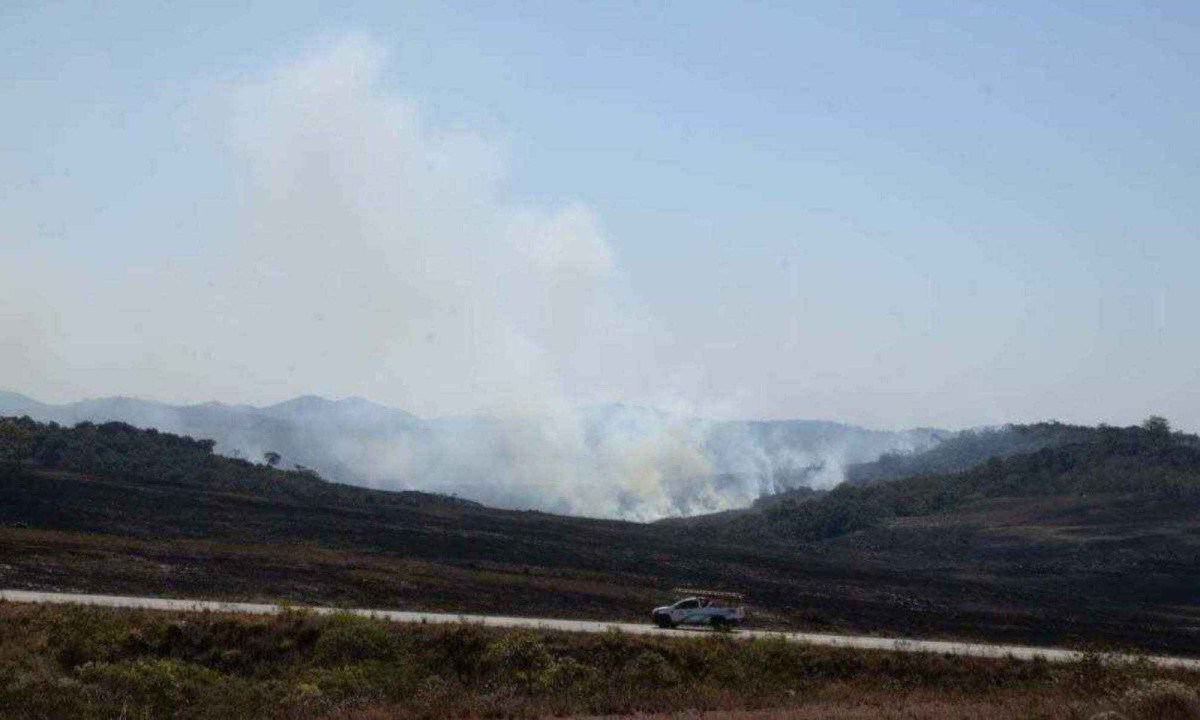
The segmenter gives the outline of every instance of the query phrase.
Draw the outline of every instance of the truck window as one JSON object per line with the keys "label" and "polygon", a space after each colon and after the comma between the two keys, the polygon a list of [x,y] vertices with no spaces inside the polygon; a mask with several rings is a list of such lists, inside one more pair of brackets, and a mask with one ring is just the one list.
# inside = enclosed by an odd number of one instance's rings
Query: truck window
{"label": "truck window", "polygon": [[694,609],[699,607],[699,602],[694,599],[688,599],[676,603],[674,607],[677,609]]}

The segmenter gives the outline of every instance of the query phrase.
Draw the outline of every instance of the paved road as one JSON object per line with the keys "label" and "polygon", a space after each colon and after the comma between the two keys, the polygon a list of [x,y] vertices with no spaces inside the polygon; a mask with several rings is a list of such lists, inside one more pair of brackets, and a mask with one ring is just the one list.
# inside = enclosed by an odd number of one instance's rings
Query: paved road
{"label": "paved road", "polygon": [[[739,630],[733,636],[740,638],[780,638],[789,641],[826,646],[999,658],[1008,657],[1031,660],[1037,658],[1049,661],[1068,661],[1080,658],[1082,653],[1063,649],[941,641],[931,641],[794,632]],[[707,629],[677,630],[661,629],[649,624],[611,623],[592,621],[430,613],[405,611],[306,607],[305,610],[321,614],[345,612],[397,622],[422,623],[474,623],[487,626],[599,633],[614,629],[630,634],[661,635],[674,637],[707,635]],[[285,609],[278,605],[217,601],[42,592],[13,590],[0,590],[0,601],[29,603],[96,605],[110,607],[181,611],[206,611],[248,614],[275,614]],[[1110,659],[1117,661],[1143,659],[1160,666],[1186,668],[1200,670],[1200,659],[1154,656],[1109,655]]]}

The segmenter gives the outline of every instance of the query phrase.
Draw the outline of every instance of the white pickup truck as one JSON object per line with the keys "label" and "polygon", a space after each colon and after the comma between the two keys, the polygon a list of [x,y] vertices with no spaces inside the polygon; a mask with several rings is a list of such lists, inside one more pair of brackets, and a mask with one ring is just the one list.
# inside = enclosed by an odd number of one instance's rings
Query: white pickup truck
{"label": "white pickup truck", "polygon": [[745,619],[745,611],[742,605],[742,596],[736,593],[695,591],[684,590],[676,593],[690,595],[670,605],[655,608],[652,613],[652,620],[661,628],[673,628],[679,625],[709,625],[715,628],[736,627]]}

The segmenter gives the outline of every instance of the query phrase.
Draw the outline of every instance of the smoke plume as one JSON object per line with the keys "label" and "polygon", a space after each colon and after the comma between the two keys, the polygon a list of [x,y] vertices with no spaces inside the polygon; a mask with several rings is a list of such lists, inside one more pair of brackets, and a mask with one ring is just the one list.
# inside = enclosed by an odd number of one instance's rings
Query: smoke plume
{"label": "smoke plume", "polygon": [[[394,425],[352,421],[342,415],[280,416],[251,408],[166,408],[80,411],[90,419],[116,419],[217,438],[220,450],[256,456],[269,448],[336,479],[387,487],[451,492],[498,505],[642,519],[744,506],[763,493],[792,486],[836,483],[842,464],[911,442],[905,438],[786,437],[787,431],[695,419],[731,409],[709,407],[693,386],[694,368],[660,366],[655,345],[667,334],[645,315],[629,290],[596,210],[573,198],[526,204],[508,196],[504,146],[461,122],[435,122],[419,103],[390,89],[387,52],[369,37],[348,36],[282,63],[262,74],[232,81],[201,105],[222,136],[214,152],[229,184],[211,189],[222,212],[195,217],[203,243],[159,248],[113,275],[38,272],[39,277],[72,277],[60,287],[21,288],[22,305],[44,303],[55,322],[36,341],[22,342],[17,372],[39,365],[71,386],[185,400],[278,398],[310,393],[369,397],[432,419]],[[670,408],[665,412],[597,402]],[[51,267],[56,258],[27,258]]]}

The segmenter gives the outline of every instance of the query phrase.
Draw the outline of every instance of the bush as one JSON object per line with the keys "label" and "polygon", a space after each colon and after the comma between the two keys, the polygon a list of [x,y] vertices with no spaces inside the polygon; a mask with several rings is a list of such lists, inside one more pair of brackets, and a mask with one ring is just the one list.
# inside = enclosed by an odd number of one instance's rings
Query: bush
{"label": "bush", "polygon": [[167,621],[157,620],[147,625],[130,628],[119,644],[121,658],[145,656],[169,657],[189,661],[226,672],[252,676],[258,676],[281,664],[288,664],[310,654],[321,631],[317,619],[296,614],[286,613],[270,620],[248,620],[225,618]]}
{"label": "bush", "polygon": [[314,661],[319,664],[329,666],[368,660],[389,661],[395,660],[399,651],[397,639],[388,626],[379,621],[346,613],[341,613],[330,618],[317,639],[314,651]]}
{"label": "bush", "polygon": [[57,659],[64,669],[71,669],[89,662],[116,660],[122,644],[129,633],[122,625],[112,623],[110,614],[101,608],[80,607],[63,609],[60,613],[52,615],[48,639],[51,646],[57,648]]}
{"label": "bush", "polygon": [[6,673],[7,668],[0,668],[0,713],[5,712],[22,712],[24,717],[39,718],[74,718],[87,716],[88,699],[85,687],[75,678],[58,676],[36,671]]}
{"label": "bush", "polygon": [[1154,680],[1140,684],[1126,693],[1121,702],[1121,708],[1138,720],[1200,720],[1200,699],[1195,690],[1180,682],[1171,680]]}
{"label": "bush", "polygon": [[[296,688],[310,694],[314,698],[326,698],[338,702],[381,699],[389,695],[389,674],[387,668],[381,667],[376,663],[363,663],[361,664],[349,664],[331,668],[322,668],[312,671],[307,682]],[[318,693],[312,693],[310,688],[315,688]]]}
{"label": "bush", "polygon": [[549,671],[553,663],[552,657],[539,638],[526,634],[504,636],[490,645],[484,659],[486,664],[495,674],[499,682],[512,684],[527,689],[544,689],[550,685]]}
{"label": "bush", "polygon": [[547,671],[548,685],[555,690],[566,691],[574,690],[582,692],[590,692],[600,686],[602,678],[601,673],[595,668],[580,662],[570,657],[555,660]]}
{"label": "bush", "polygon": [[90,662],[77,669],[77,676],[81,682],[100,687],[125,703],[146,707],[156,714],[169,714],[175,708],[193,703],[209,694],[211,687],[222,681],[222,675],[202,666],[170,659],[143,660],[128,662]]}
{"label": "bush", "polygon": [[681,678],[679,673],[662,654],[654,650],[644,650],[635,657],[625,669],[624,676],[629,683],[637,687],[649,688],[674,687],[680,683]]}
{"label": "bush", "polygon": [[470,681],[479,675],[485,654],[489,648],[489,634],[478,626],[464,624],[438,627],[423,645],[424,653],[420,660],[424,666],[440,668],[442,672],[452,672],[459,680]]}

